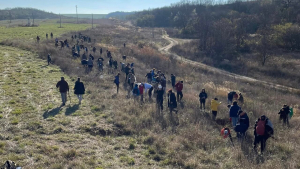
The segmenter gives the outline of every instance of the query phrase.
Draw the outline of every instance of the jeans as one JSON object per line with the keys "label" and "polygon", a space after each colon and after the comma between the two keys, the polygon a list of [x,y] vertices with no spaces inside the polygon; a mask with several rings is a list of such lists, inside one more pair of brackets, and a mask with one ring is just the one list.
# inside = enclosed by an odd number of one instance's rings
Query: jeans
{"label": "jeans", "polygon": [[235,127],[238,121],[238,117],[231,117],[232,122],[232,126]]}
{"label": "jeans", "polygon": [[81,103],[82,98],[82,94],[78,94],[77,96],[79,100],[79,103]]}
{"label": "jeans", "polygon": [[67,100],[67,92],[63,93],[61,93],[62,103],[65,104]]}
{"label": "jeans", "polygon": [[150,83],[152,82],[152,78],[147,78],[147,82]]}

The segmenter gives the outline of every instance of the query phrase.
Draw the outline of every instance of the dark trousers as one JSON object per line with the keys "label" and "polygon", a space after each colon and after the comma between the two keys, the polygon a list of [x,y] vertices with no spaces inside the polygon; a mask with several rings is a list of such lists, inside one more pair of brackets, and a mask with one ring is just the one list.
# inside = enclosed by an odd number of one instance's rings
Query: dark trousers
{"label": "dark trousers", "polygon": [[174,89],[175,85],[175,81],[170,82],[172,83],[172,86]]}
{"label": "dark trousers", "polygon": [[163,109],[163,99],[158,99],[157,102],[158,109],[164,110]]}
{"label": "dark trousers", "polygon": [[259,136],[255,136],[254,145],[254,149],[256,149],[257,145],[257,144],[261,143],[261,152],[263,152],[265,148],[266,144],[266,140],[267,140],[266,136],[262,136],[258,135]]}
{"label": "dark trousers", "polygon": [[289,122],[288,115],[286,116],[280,116],[280,120],[283,120],[283,125],[288,125],[289,127]]}
{"label": "dark trousers", "polygon": [[[177,100],[178,102],[182,100],[181,99],[183,98],[183,94],[182,91],[177,91]],[[179,100],[179,98],[180,98],[180,99]]]}
{"label": "dark trousers", "polygon": [[149,98],[150,100],[152,96],[153,87],[151,87],[148,92]]}
{"label": "dark trousers", "polygon": [[116,83],[117,89],[117,94],[119,91],[119,83]]}
{"label": "dark trousers", "polygon": [[212,111],[212,119],[215,120],[217,115],[217,111]]}
{"label": "dark trousers", "polygon": [[205,104],[206,100],[204,99],[200,99],[200,109],[202,109],[202,105],[205,111]]}
{"label": "dark trousers", "polygon": [[125,81],[126,83],[129,73],[126,73],[126,76]]}

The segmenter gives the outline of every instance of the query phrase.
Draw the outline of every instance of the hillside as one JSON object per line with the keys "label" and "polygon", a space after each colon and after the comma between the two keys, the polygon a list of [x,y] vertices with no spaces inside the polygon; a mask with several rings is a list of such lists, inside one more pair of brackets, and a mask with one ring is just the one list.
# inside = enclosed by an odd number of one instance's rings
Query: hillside
{"label": "hillside", "polygon": [[201,1],[181,2],[168,7],[161,8],[139,12],[134,15],[130,16],[137,26],[148,27],[164,27],[167,32],[171,37],[187,39],[194,39],[186,43],[182,43],[177,45],[172,48],[172,52],[183,57],[225,70],[234,73],[270,81],[294,87],[298,87],[299,79],[300,75],[297,70],[299,65],[299,59],[298,54],[300,50],[300,22],[298,15],[300,12],[300,1],[272,1],[264,0],[262,1],[249,1],[245,2],[241,1],[233,2],[226,4],[206,4]]}
{"label": "hillside", "polygon": [[[79,110],[69,116],[65,109],[53,116],[42,116],[48,112],[58,112],[56,108],[60,103],[58,93],[53,91],[50,93],[49,100],[38,93],[31,96],[42,97],[29,103],[34,104],[42,104],[46,106],[51,103],[55,106],[46,107],[42,112],[34,109],[27,114],[23,112],[19,118],[16,114],[9,114],[11,106],[2,110],[2,123],[11,120],[11,128],[1,127],[2,132],[10,134],[0,141],[0,155],[20,162],[25,167],[58,168],[182,168],[268,168],[276,169],[287,168],[299,168],[299,161],[300,155],[298,150],[299,142],[299,108],[295,106],[295,115],[290,122],[290,128],[283,127],[279,121],[277,113],[283,104],[290,104],[297,105],[299,98],[298,94],[269,88],[255,83],[244,82],[237,79],[217,74],[176,60],[170,55],[159,53],[158,48],[168,45],[162,37],[163,29],[141,28],[112,24],[110,25],[98,25],[96,29],[81,31],[85,35],[96,38],[96,44],[83,43],[86,47],[96,46],[97,50],[95,54],[91,53],[97,58],[100,57],[99,48],[103,47],[103,51],[110,50],[114,59],[121,63],[121,55],[127,55],[127,63],[135,62],[135,71],[138,82],[144,82],[146,73],[153,68],[164,72],[168,80],[167,89],[171,88],[170,79],[170,74],[174,73],[178,80],[184,80],[184,94],[183,101],[178,104],[178,114],[170,114],[167,107],[167,97],[164,101],[164,110],[161,112],[156,109],[155,98],[151,100],[145,95],[146,101],[142,104],[136,100],[127,97],[129,90],[125,78],[125,74],[119,68],[112,73],[108,73],[109,68],[106,64],[103,72],[99,72],[95,66],[90,73],[80,64],[80,58],[73,58],[70,49],[55,48],[53,41],[43,41],[38,45],[32,41],[22,44],[18,43],[19,47],[30,48],[36,51],[40,58],[46,58],[47,54],[51,53],[54,64],[58,66],[55,72],[49,71],[53,67],[39,68],[43,61],[30,57],[41,63],[36,63],[20,72],[32,79],[29,92],[40,91],[42,87],[49,88],[54,85],[63,72],[71,85],[79,75],[85,84],[87,89],[83,105],[78,106]],[[243,92],[245,99],[245,103],[242,108],[248,113],[250,120],[250,125],[245,142],[239,142],[234,132],[233,134],[234,148],[228,140],[220,137],[220,129],[225,126],[231,126],[228,118],[227,93],[232,90]],[[259,155],[252,151],[253,135],[252,129],[255,121],[261,114],[266,114],[274,124],[275,130],[275,139],[267,140],[267,148],[264,155]],[[223,103],[220,107],[216,122],[212,120],[210,111],[200,111],[198,94],[203,87],[208,91],[208,106],[211,99],[218,97]],[[115,74],[120,71],[121,76],[120,93],[116,95],[116,88],[113,82]],[[36,138],[42,141],[46,141],[47,145],[26,143],[27,139]],[[21,64],[16,61],[20,52],[16,51],[11,60],[17,70]],[[27,131],[27,125],[33,120],[39,122],[32,131]],[[5,90],[12,90],[14,82],[2,81],[7,85]],[[5,41],[2,45],[15,45],[14,39]],[[16,98],[13,106],[20,106],[23,100]],[[62,35],[60,39],[70,38],[75,32]],[[34,82],[42,80],[44,85],[34,86]],[[28,123],[24,124],[22,119],[28,115],[33,118],[27,118]],[[76,103],[77,99],[72,96],[71,108]],[[5,105],[9,105],[9,99],[1,98]],[[21,84],[16,81],[16,86],[21,88],[23,80],[19,80]],[[12,129],[14,134],[21,137],[13,138]],[[109,59],[104,55],[105,63]],[[37,71],[25,71],[30,68]],[[25,134],[20,130],[25,128]],[[19,152],[26,152],[24,156]],[[10,70],[3,73],[9,74]],[[70,42],[71,46],[76,42]],[[25,142],[21,141],[25,136]],[[127,44],[125,49],[123,43]],[[13,122],[19,124],[14,126]],[[7,62],[4,57],[3,62]]]}
{"label": "hillside", "polygon": [[[78,18],[83,19],[92,19],[92,14],[78,14]],[[106,14],[93,14],[93,18],[96,19],[101,19],[106,17]],[[77,15],[75,14],[60,14],[63,16],[77,18]]]}
{"label": "hillside", "polygon": [[124,20],[128,17],[127,16],[135,14],[137,12],[126,12],[116,11],[118,12],[113,12],[106,15],[106,18],[116,18],[117,19]]}
{"label": "hillside", "polygon": [[31,18],[38,19],[54,19],[58,18],[58,14],[57,16],[56,14],[44,11],[32,8],[14,8],[10,9],[1,9],[0,12],[0,20],[6,20],[23,19],[29,19],[27,18],[33,19]]}

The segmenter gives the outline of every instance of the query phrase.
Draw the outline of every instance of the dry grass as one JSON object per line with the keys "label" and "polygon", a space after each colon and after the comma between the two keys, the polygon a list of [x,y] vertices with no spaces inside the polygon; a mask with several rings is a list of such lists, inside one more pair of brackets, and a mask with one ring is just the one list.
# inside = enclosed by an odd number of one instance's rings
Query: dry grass
{"label": "dry grass", "polygon": [[[262,168],[300,168],[298,160],[300,156],[298,151],[299,145],[299,116],[292,119],[290,129],[281,126],[278,120],[277,112],[283,103],[296,105],[299,96],[261,87],[255,84],[248,84],[229,78],[217,75],[176,61],[169,56],[164,55],[158,52],[152,42],[159,41],[159,38],[151,39],[151,29],[145,34],[141,34],[144,30],[137,32],[132,27],[128,30],[120,29],[116,26],[100,26],[96,29],[91,31],[82,31],[82,33],[92,35],[97,41],[117,49],[114,54],[114,58],[120,61],[122,54],[129,55],[128,62],[134,62],[138,81],[144,81],[144,75],[153,67],[161,70],[166,73],[168,80],[171,73],[176,74],[178,80],[184,80],[184,96],[183,103],[179,105],[179,113],[172,116],[166,110],[161,114],[157,113],[155,103],[147,102],[143,105],[126,98],[127,93],[126,88],[122,85],[120,93],[116,95],[116,90],[113,84],[113,75],[104,73],[103,78],[99,78],[101,74],[96,69],[87,74],[80,65],[78,61],[71,58],[69,49],[59,50],[54,48],[54,44],[46,42],[35,48],[41,58],[46,58],[46,53],[51,52],[55,62],[61,69],[73,79],[78,76],[82,77],[88,89],[86,98],[85,108],[91,111],[82,110],[71,116],[66,116],[61,113],[44,121],[40,124],[44,127],[44,123],[51,125],[51,131],[48,127],[45,134],[30,131],[30,137],[44,138],[47,144],[33,149],[36,154],[42,154],[35,157],[35,165],[51,166],[60,168],[75,166],[87,167],[120,168]],[[218,131],[225,125],[229,125],[226,104],[226,95],[229,90],[241,91],[245,96],[245,104],[242,108],[249,113],[251,126],[259,115],[265,114],[271,119],[275,126],[275,136],[277,140],[268,139],[268,145],[264,158],[254,155],[251,150],[253,138],[251,128],[248,133],[250,139],[241,146],[234,137],[235,147],[231,147],[228,141],[221,138]],[[198,94],[203,87],[207,89],[209,100],[215,97],[224,102],[220,108],[217,122],[212,122],[209,112],[199,112]],[[12,152],[11,158],[19,159],[25,165],[29,165],[32,158]],[[33,123],[30,128],[37,128],[41,125]],[[127,48],[121,47],[126,39]],[[10,144],[10,141],[4,141],[3,145]],[[10,151],[4,149],[6,156]],[[122,73],[121,82],[125,81]],[[70,37],[70,33],[62,37]],[[63,158],[55,158],[51,156],[58,156]],[[146,44],[141,48],[140,43]],[[10,100],[12,105],[17,103]],[[15,133],[22,133],[18,129]],[[52,152],[50,156],[45,152]],[[15,114],[16,120],[20,120]],[[102,40],[107,38],[111,41]],[[19,141],[24,144],[25,140]]]}
{"label": "dry grass", "polygon": [[[205,52],[200,51],[198,47],[199,45],[198,40],[193,41],[186,41],[186,43],[182,43],[171,48],[171,51],[179,55],[195,61],[198,61],[206,64],[212,66],[229,71],[234,73],[251,77],[262,80],[281,84],[286,86],[295,87],[297,88],[300,81],[298,80],[300,76],[299,72],[297,71],[300,61],[298,57],[298,52],[283,51],[275,48],[270,58],[269,57],[267,61],[265,66],[262,66],[261,61],[257,53],[241,53],[240,56],[231,60],[222,60],[214,59],[211,57],[206,56]],[[254,41],[250,43],[255,43]]]}

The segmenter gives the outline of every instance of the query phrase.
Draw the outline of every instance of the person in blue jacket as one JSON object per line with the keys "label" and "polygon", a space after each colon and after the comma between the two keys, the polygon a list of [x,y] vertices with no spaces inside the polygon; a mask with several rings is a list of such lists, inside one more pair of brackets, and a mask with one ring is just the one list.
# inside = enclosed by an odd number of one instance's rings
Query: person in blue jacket
{"label": "person in blue jacket", "polygon": [[232,106],[230,107],[229,114],[230,117],[232,122],[232,126],[235,127],[238,121],[238,116],[239,118],[238,114],[241,108],[238,106],[237,101],[234,101]]}

